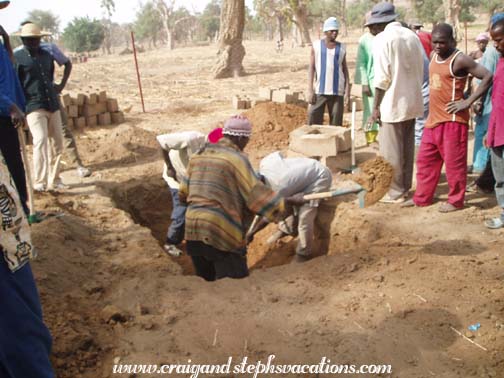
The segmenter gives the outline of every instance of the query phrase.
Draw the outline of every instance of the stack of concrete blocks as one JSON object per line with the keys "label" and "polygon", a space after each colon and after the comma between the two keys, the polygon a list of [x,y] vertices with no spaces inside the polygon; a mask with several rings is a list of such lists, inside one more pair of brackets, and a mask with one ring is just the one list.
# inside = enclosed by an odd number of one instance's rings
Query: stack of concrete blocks
{"label": "stack of concrete blocks", "polygon": [[120,110],[116,99],[108,97],[105,91],[87,94],[79,93],[73,97],[69,94],[62,95],[62,102],[68,117],[68,126],[73,129],[82,129],[86,127],[93,127],[98,125],[105,126],[112,124],[124,123],[124,114]]}
{"label": "stack of concrete blocks", "polygon": [[248,109],[252,107],[252,103],[251,99],[247,96],[238,95],[234,95],[232,99],[233,108],[237,110],[243,110]]}
{"label": "stack of concrete blocks", "polygon": [[307,103],[304,99],[304,95],[303,92],[290,90],[289,86],[284,86],[275,88],[269,87],[260,87],[259,92],[259,99],[266,101],[271,101],[275,102],[280,103],[292,104],[300,106],[307,107]]}
{"label": "stack of concrete blocks", "polygon": [[292,131],[289,136],[289,149],[294,155],[314,158],[320,161],[334,172],[351,168],[351,129],[339,126],[305,125]]}

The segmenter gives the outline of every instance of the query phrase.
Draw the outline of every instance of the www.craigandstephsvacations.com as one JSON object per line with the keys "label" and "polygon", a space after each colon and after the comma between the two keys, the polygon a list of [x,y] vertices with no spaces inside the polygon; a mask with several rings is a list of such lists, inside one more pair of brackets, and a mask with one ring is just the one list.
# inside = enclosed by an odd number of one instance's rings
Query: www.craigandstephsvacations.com
{"label": "www.craigandstephsvacations.com", "polygon": [[287,364],[275,363],[276,355],[269,355],[266,361],[249,362],[249,357],[244,357],[233,364],[233,358],[229,357],[226,363],[220,364],[199,364],[193,363],[191,359],[185,364],[145,365],[147,364],[123,364],[115,363],[112,370],[114,374],[152,374],[186,376],[189,378],[196,378],[200,376],[218,374],[251,375],[255,378],[276,375],[303,374],[333,375],[338,374],[388,374],[392,373],[392,366],[385,364],[356,365],[352,364],[334,364],[331,360],[326,357],[322,357],[319,363],[313,364]]}

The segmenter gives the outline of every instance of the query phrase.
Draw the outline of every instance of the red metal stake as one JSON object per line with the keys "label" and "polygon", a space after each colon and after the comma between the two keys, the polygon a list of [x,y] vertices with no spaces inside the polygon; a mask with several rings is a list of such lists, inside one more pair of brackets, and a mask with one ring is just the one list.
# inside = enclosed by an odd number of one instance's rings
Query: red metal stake
{"label": "red metal stake", "polygon": [[137,76],[138,83],[141,100],[143,113],[146,113],[145,109],[143,93],[142,88],[140,75],[137,57],[135,42],[134,35],[133,31],[131,31],[131,37],[133,49],[135,63]]}

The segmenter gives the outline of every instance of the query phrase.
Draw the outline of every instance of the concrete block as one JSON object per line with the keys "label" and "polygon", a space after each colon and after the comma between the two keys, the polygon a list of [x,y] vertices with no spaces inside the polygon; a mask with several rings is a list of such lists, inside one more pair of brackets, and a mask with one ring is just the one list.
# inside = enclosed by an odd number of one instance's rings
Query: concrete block
{"label": "concrete block", "polygon": [[279,90],[274,90],[272,96],[272,101],[275,102],[291,104],[298,100],[297,99],[296,96],[291,93],[288,89],[281,89]]}
{"label": "concrete block", "polygon": [[98,98],[99,98],[97,94],[96,93],[92,93],[87,97],[86,102],[87,104],[94,105],[98,103]]}
{"label": "concrete block", "polygon": [[72,105],[71,102],[71,96],[68,94],[64,94],[66,95],[61,96],[61,101],[64,107],[68,107],[68,106]]}
{"label": "concrete block", "polygon": [[74,118],[68,117],[67,120],[67,127],[73,130],[74,128]]}
{"label": "concrete block", "polygon": [[112,121],[110,112],[109,114],[108,112],[101,114],[98,115],[98,124],[102,126],[109,125],[110,125]]}
{"label": "concrete block", "polygon": [[116,99],[108,99],[107,102],[107,111],[111,113],[118,112],[119,110],[118,103]]}
{"label": "concrete block", "polygon": [[260,87],[259,90],[259,94],[258,94],[260,99],[266,99],[270,101],[272,100],[273,89],[269,87]]}
{"label": "concrete block", "polygon": [[67,116],[73,118],[78,117],[78,106],[76,105],[69,105],[67,109]]}
{"label": "concrete block", "polygon": [[[350,101],[350,103],[355,102],[356,104],[356,111],[362,111],[363,109],[363,101],[361,97],[353,96],[351,96]],[[350,106],[350,113],[351,111],[351,104]],[[345,111],[349,111],[346,109],[345,107]]]}
{"label": "concrete block", "polygon": [[106,103],[107,99],[107,95],[106,91],[100,91],[98,97],[99,95],[98,101],[101,103]]}
{"label": "concrete block", "polygon": [[314,125],[310,126],[303,126],[291,132],[289,136],[289,148],[294,151],[310,157],[322,157],[337,156],[339,152],[348,151],[351,147],[351,138],[350,129],[336,126],[329,126]]}
{"label": "concrete block", "polygon": [[113,124],[119,124],[124,122],[125,121],[124,114],[122,111],[117,112],[111,113],[111,119]]}
{"label": "concrete block", "polygon": [[86,126],[89,127],[93,127],[97,126],[98,120],[96,115],[88,117],[86,117]]}
{"label": "concrete block", "polygon": [[347,151],[348,152],[340,153],[336,156],[332,156],[321,158],[320,162],[329,168],[331,172],[335,173],[350,169],[352,165],[351,164],[351,152]]}
{"label": "concrete block", "polygon": [[78,105],[78,101],[77,97],[71,97],[70,100],[70,105]]}
{"label": "concrete block", "polygon": [[82,129],[86,127],[86,118],[84,117],[79,117],[74,119],[74,128],[77,129]]}
{"label": "concrete block", "polygon": [[262,99],[263,98],[259,99],[256,99],[251,101],[251,107],[254,107],[260,104],[270,102],[270,100],[266,99]]}
{"label": "concrete block", "polygon": [[95,105],[98,114],[106,113],[107,111],[107,105],[106,101],[104,102],[99,102]]}
{"label": "concrete block", "polygon": [[251,101],[246,98],[243,98],[237,95],[234,95],[232,98],[232,102],[233,108],[239,110],[243,109],[247,109],[251,107]]}
{"label": "concrete block", "polygon": [[98,114],[96,105],[94,104],[87,104],[83,106],[83,110],[82,112],[83,116],[88,117],[92,117],[97,115]]}
{"label": "concrete block", "polygon": [[87,96],[85,94],[81,93],[80,92],[77,96],[77,105],[82,106],[87,102]]}

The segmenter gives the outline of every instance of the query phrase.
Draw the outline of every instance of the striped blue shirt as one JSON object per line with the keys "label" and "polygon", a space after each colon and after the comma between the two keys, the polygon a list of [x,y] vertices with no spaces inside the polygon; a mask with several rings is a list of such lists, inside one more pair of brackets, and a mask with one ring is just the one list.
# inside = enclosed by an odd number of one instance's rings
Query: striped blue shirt
{"label": "striped blue shirt", "polygon": [[324,40],[319,40],[313,44],[315,55],[316,78],[315,93],[325,95],[336,95],[343,96],[345,93],[345,88],[346,84],[343,69],[343,63],[346,53],[346,49],[345,45],[339,42],[336,42],[336,47],[332,49],[328,49]]}

